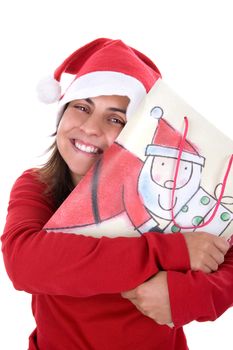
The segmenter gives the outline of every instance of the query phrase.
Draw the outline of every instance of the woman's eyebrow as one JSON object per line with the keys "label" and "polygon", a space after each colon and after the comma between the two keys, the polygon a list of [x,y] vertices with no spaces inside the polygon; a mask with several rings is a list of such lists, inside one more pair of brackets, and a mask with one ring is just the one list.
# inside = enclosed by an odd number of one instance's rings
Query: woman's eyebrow
{"label": "woman's eyebrow", "polygon": [[[115,112],[120,112],[124,114],[126,114],[126,109],[123,109],[115,107],[109,107],[108,110]],[[94,105],[94,103],[92,99],[90,98],[85,98],[84,100],[88,103],[92,105]]]}
{"label": "woman's eyebrow", "polygon": [[111,111],[116,112],[120,112],[124,114],[126,114],[126,109],[123,109],[115,107],[109,107],[111,108],[107,108]]}
{"label": "woman's eyebrow", "polygon": [[91,98],[85,98],[84,100],[89,103],[89,104],[94,105],[94,103]]}

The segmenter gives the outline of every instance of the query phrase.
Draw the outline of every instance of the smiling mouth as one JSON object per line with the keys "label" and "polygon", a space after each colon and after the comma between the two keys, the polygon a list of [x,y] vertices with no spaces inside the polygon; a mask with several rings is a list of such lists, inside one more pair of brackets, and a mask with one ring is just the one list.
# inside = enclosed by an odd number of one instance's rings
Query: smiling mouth
{"label": "smiling mouth", "polygon": [[75,148],[83,152],[90,154],[97,154],[95,155],[100,154],[104,152],[99,148],[95,146],[91,145],[87,145],[76,140],[73,140],[73,141]]}
{"label": "smiling mouth", "polygon": [[175,199],[173,206],[169,207],[170,208],[166,208],[161,204],[160,195],[159,193],[158,198],[158,203],[162,210],[167,211],[171,211],[176,206],[177,200],[177,196]]}

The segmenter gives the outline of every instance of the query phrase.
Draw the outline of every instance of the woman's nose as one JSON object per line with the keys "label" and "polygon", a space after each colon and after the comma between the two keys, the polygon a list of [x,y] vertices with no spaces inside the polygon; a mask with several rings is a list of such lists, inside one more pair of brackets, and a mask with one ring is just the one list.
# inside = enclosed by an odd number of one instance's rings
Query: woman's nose
{"label": "woman's nose", "polygon": [[92,114],[80,125],[80,129],[88,135],[97,135],[97,136],[101,135],[102,131],[101,118],[97,115]]}

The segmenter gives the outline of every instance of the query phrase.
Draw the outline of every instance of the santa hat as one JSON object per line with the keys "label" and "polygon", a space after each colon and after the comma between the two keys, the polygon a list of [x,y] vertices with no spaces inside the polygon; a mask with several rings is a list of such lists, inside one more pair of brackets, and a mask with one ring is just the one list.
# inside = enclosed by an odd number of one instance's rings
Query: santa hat
{"label": "santa hat", "polygon": [[[159,120],[157,128],[151,144],[147,146],[146,151],[146,156],[161,156],[171,158],[178,158],[179,149],[181,142],[182,138],[182,134],[173,128],[167,121],[162,118],[163,110],[159,107],[154,107],[151,112],[152,116]],[[180,159],[182,160],[192,162],[204,166],[205,158],[199,155],[197,151],[193,145],[187,140],[185,140]]]}
{"label": "santa hat", "polygon": [[[154,84],[157,79],[161,76],[159,70],[151,60],[143,54],[135,49],[124,44],[121,40],[113,40],[104,38],[100,38],[91,42],[80,48],[69,56],[54,72],[54,77],[42,81],[38,86],[38,93],[40,100],[46,103],[52,103],[58,101],[61,112],[67,103],[73,100],[104,95],[116,95],[129,96],[130,102],[127,111],[127,115],[131,115],[146,94]],[[74,75],[74,79],[63,95],[61,93],[60,81],[63,73],[68,73]]]}

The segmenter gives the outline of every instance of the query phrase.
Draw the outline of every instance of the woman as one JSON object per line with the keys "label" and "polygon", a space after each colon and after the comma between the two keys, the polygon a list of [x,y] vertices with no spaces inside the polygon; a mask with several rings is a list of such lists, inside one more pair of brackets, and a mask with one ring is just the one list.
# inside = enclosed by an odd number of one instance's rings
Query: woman
{"label": "woman", "polygon": [[[217,318],[232,302],[232,285],[233,257],[232,250],[227,253],[229,246],[223,239],[207,234],[164,234],[148,232],[138,238],[97,238],[61,233],[47,233],[43,227],[59,206],[106,149],[112,144],[145,95],[160,76],[158,69],[146,56],[118,40],[98,39],[73,52],[54,73],[55,81],[45,90],[39,89],[47,103],[59,99],[59,109],[55,142],[51,148],[52,153],[43,168],[26,170],[16,181],[11,192],[7,219],[2,240],[2,246],[6,268],[15,288],[32,294],[32,309],[37,327],[30,337],[29,349],[51,350],[102,349],[138,349],[178,349],[187,349],[186,340],[181,326],[194,319],[203,320]],[[57,85],[63,73],[74,74],[74,80],[62,95]],[[187,295],[181,289],[195,295],[191,309],[187,308]],[[152,292],[151,303],[142,292],[145,288]],[[208,290],[204,308],[203,291]],[[171,321],[176,326],[172,328],[167,326]],[[203,272],[217,271],[209,276]],[[217,298],[224,289],[225,295]]]}

